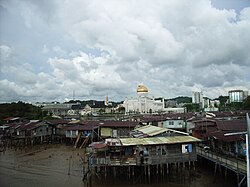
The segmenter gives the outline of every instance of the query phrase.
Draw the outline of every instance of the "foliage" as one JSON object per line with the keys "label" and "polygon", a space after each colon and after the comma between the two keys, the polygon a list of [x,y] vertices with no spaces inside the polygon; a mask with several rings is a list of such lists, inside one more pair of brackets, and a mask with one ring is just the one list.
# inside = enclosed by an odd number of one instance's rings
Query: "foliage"
{"label": "foliage", "polygon": [[[87,104],[91,106],[92,105],[95,103],[101,102],[105,102],[104,101],[90,100],[85,100],[87,101],[83,100],[84,101],[76,100],[71,100],[67,102],[64,103],[80,103],[81,105],[81,106],[85,107]],[[109,103],[111,103],[114,107],[122,103],[123,103],[123,101],[117,102],[110,101]]]}
{"label": "foliage", "polygon": [[220,106],[225,106],[229,98],[229,96],[221,96],[223,95],[219,96],[219,97],[215,99],[218,100],[219,100],[220,104]]}
{"label": "foliage", "polygon": [[125,113],[125,107],[119,107],[118,110],[119,113]]}
{"label": "foliage", "polygon": [[242,106],[244,110],[250,110],[250,96],[248,96],[245,101],[244,101]]}
{"label": "foliage", "polygon": [[200,112],[200,105],[197,103],[187,103],[189,104],[185,104],[184,107],[186,107],[188,113],[189,112]]}
{"label": "foliage", "polygon": [[25,103],[20,101],[16,103],[15,102],[11,103],[4,103],[0,104],[0,120],[3,120],[4,118],[11,117],[20,117],[30,119],[42,119],[45,115],[46,117],[46,112],[43,112],[40,107],[35,106],[31,104]]}
{"label": "foliage", "polygon": [[231,111],[238,111],[243,109],[242,106],[242,102],[234,102],[227,104],[227,108]]}
{"label": "foliage", "polygon": [[192,103],[192,98],[190,97],[184,96],[181,96],[174,98],[168,100],[175,100],[178,104],[183,103]]}

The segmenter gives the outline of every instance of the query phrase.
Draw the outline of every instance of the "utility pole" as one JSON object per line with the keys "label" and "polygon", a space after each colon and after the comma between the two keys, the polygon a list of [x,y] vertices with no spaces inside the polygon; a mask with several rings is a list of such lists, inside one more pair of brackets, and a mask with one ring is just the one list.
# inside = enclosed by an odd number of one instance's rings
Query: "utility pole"
{"label": "utility pole", "polygon": [[250,137],[250,121],[248,113],[246,114],[247,122],[247,127],[246,142],[246,148],[247,164],[247,187],[250,187],[250,168],[249,155],[249,151],[250,139],[249,141]]}

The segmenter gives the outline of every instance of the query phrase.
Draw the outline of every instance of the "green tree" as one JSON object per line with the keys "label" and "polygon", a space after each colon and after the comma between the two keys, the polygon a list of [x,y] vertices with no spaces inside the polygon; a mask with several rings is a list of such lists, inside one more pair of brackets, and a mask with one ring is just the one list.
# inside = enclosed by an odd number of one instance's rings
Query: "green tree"
{"label": "green tree", "polygon": [[244,101],[242,105],[242,108],[245,110],[250,110],[250,96],[248,96]]}
{"label": "green tree", "polygon": [[184,107],[186,107],[188,113],[189,112],[200,112],[200,107],[198,103],[188,103],[190,104],[185,104]]}
{"label": "green tree", "polygon": [[21,101],[20,101],[16,103],[15,102],[11,103],[6,103],[0,104],[0,120],[9,117],[21,117],[29,119],[40,119],[47,115],[41,110],[41,108],[28,103],[25,103]]}

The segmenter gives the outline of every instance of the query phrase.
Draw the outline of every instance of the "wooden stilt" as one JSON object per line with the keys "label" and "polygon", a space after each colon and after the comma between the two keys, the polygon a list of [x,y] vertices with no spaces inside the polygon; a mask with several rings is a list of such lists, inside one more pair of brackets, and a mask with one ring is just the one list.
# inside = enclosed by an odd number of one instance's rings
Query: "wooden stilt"
{"label": "wooden stilt", "polygon": [[116,178],[116,167],[114,165],[113,169],[114,181]]}
{"label": "wooden stilt", "polygon": [[227,168],[225,166],[225,181],[227,178]]}
{"label": "wooden stilt", "polygon": [[159,178],[158,169],[159,171],[158,165],[157,163],[156,168],[156,173],[157,183],[158,183]]}
{"label": "wooden stilt", "polygon": [[216,180],[216,176],[217,166],[217,162],[215,163],[214,174],[214,179],[213,181],[215,184]]}
{"label": "wooden stilt", "polygon": [[105,182],[107,179],[107,168],[108,167],[104,166],[104,171],[105,169],[104,173],[105,177]]}
{"label": "wooden stilt", "polygon": [[169,173],[169,166],[167,162],[167,169],[166,167],[167,171],[167,176]]}
{"label": "wooden stilt", "polygon": [[129,165],[128,168],[128,174],[129,182],[130,184],[131,174],[130,171],[131,173],[130,169],[131,169]]}
{"label": "wooden stilt", "polygon": [[132,181],[134,181],[134,166],[132,166]]}
{"label": "wooden stilt", "polygon": [[150,178],[151,178],[150,173],[150,171],[151,167],[150,169],[151,165],[148,165],[148,179],[149,185],[151,183]]}
{"label": "wooden stilt", "polygon": [[164,166],[163,163],[162,165],[161,163],[161,176],[164,177],[164,168],[163,170]]}

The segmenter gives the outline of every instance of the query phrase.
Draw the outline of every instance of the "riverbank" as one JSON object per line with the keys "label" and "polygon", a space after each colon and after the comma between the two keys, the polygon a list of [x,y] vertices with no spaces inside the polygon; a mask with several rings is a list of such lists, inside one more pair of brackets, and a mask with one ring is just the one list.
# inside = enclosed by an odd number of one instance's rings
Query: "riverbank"
{"label": "riverbank", "polygon": [[[16,150],[12,149],[8,149],[4,152],[0,152],[0,176],[1,186],[5,187],[9,186],[14,187],[24,187],[62,186],[81,187],[85,185],[82,181],[83,173],[83,167],[85,151],[84,149],[76,149],[71,146],[61,145],[48,145],[35,146],[32,148],[27,148]],[[213,165],[205,161],[196,164],[196,166],[194,178],[186,180],[181,180],[177,177],[163,183],[153,184],[141,184],[131,185],[129,186],[144,187],[161,187],[165,186],[174,187],[219,187],[223,186],[232,187],[236,184],[230,175],[225,180],[225,177],[219,174],[216,177],[216,181],[214,184]],[[93,187],[126,187],[129,185],[120,182],[105,184],[101,181],[97,182],[97,179],[93,179]]]}

